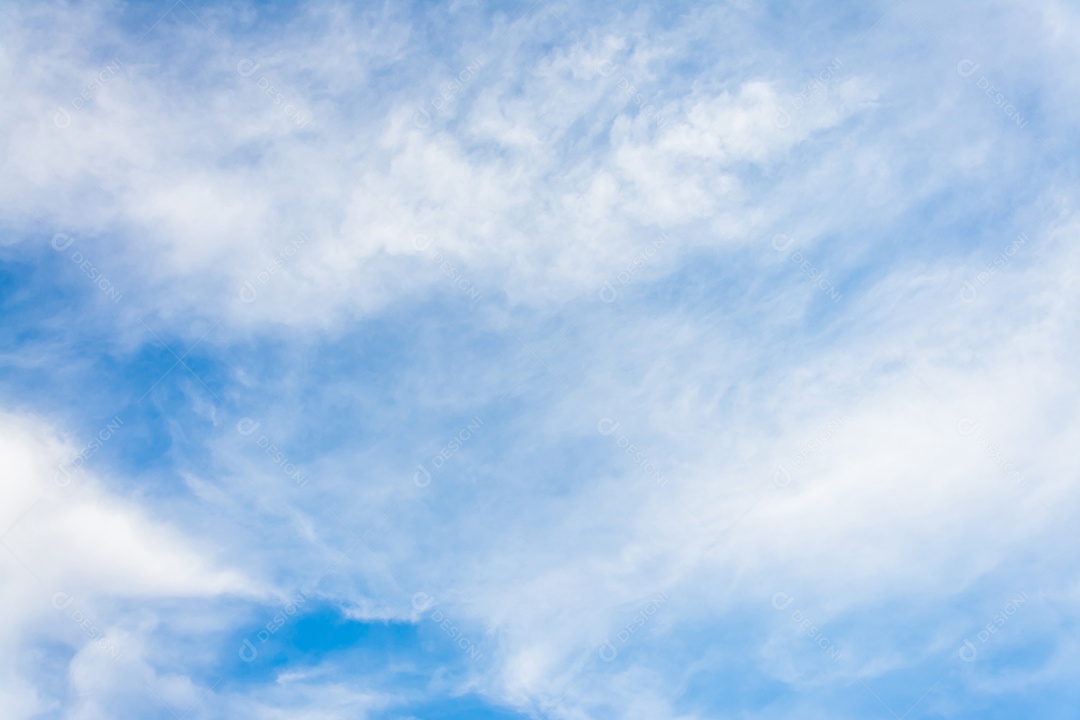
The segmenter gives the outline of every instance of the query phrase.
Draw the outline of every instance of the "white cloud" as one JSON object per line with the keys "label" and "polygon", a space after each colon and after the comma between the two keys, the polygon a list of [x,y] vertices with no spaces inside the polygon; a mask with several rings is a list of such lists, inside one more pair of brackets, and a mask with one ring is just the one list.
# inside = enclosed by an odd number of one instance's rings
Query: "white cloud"
{"label": "white cloud", "polygon": [[172,598],[209,598],[217,596],[262,597],[268,592],[235,571],[217,569],[206,547],[198,549],[162,519],[150,516],[145,509],[104,489],[98,479],[84,469],[58,473],[77,455],[73,443],[62,440],[55,429],[39,417],[7,412],[0,414],[0,457],[4,457],[5,481],[0,491],[3,555],[0,564],[0,591],[5,599],[5,615],[0,625],[0,635],[13,658],[34,659],[32,663],[14,663],[6,669],[4,683],[13,695],[6,707],[18,717],[30,717],[55,701],[39,685],[37,694],[31,692],[25,679],[37,662],[33,648],[46,637],[72,648],[72,689],[76,696],[104,692],[118,684],[128,687],[130,678],[119,671],[116,662],[129,662],[146,642],[150,627],[134,625],[121,608],[124,602]]}
{"label": "white cloud", "polygon": [[[956,10],[901,3],[883,17],[865,47],[843,33],[752,57],[691,54],[720,16],[699,13],[649,34],[649,14],[608,18],[576,45],[542,6],[482,54],[470,45],[430,65],[414,24],[383,13],[355,14],[334,5],[300,16],[281,38],[229,37],[223,46],[200,28],[166,23],[162,51],[140,50],[60,129],[51,117],[113,57],[101,48],[123,40],[100,11],[18,10],[3,30],[4,87],[15,108],[0,124],[12,140],[0,186],[14,198],[3,211],[22,232],[66,232],[126,289],[128,313],[158,314],[181,333],[202,319],[304,345],[312,328],[348,333],[351,320],[433,291],[456,292],[436,252],[490,301],[468,327],[545,336],[552,325],[576,325],[555,351],[520,390],[497,457],[473,458],[490,487],[442,482],[423,495],[395,473],[346,439],[314,455],[307,495],[247,461],[228,420],[213,447],[221,475],[186,473],[189,488],[209,508],[234,515],[235,526],[204,540],[170,528],[152,502],[118,498],[85,472],[57,489],[53,468],[73,451],[45,423],[20,414],[0,417],[0,450],[12,469],[0,506],[6,537],[3,592],[27,630],[1,625],[4,638],[20,648],[64,617],[29,587],[24,562],[51,590],[77,597],[106,633],[125,640],[130,666],[104,663],[101,648],[65,625],[79,650],[71,670],[83,718],[103,715],[103,699],[137,676],[183,707],[204,690],[147,644],[159,616],[119,617],[115,600],[287,595],[234,569],[238,536],[266,538],[243,558],[251,575],[297,580],[314,560],[328,567],[354,526],[400,498],[402,504],[320,590],[352,620],[414,619],[408,597],[423,588],[486,653],[459,686],[524,706],[519,695],[566,718],[612,708],[621,717],[679,717],[670,671],[628,650],[606,667],[597,652],[659,590],[673,599],[633,640],[645,649],[749,616],[761,622],[761,646],[745,656],[764,674],[805,691],[909,668],[962,640],[962,620],[934,615],[917,636],[873,644],[858,635],[858,623],[898,624],[924,608],[954,602],[981,582],[1006,591],[1048,568],[1027,559],[1059,556],[1078,502],[1075,397],[1077,266],[1070,174],[1041,144],[1063,145],[1074,104],[1052,91],[1073,54],[1050,21],[1076,23],[1075,12],[1056,2],[1015,32],[1044,55],[992,68],[1016,5],[996,3],[992,22],[961,24],[966,42],[933,44],[921,17],[955,20]],[[423,376],[396,397],[419,414],[481,404],[505,411],[506,379],[524,352],[484,351],[467,388],[439,353],[398,371]],[[238,716],[343,717],[390,701],[334,682],[325,666],[279,675],[274,702],[221,694]],[[367,386],[341,370],[338,375],[281,379],[261,419],[288,418],[281,435],[303,438],[328,407],[355,410]],[[1017,132],[954,66],[969,53],[1018,89],[1031,66],[1057,68],[1023,94],[1025,109],[1056,108],[1054,133]],[[768,603],[777,590],[790,593],[845,646],[841,663],[807,670],[795,630]],[[981,281],[974,303],[957,294],[963,281],[977,278],[1017,226],[1031,237],[1029,249]],[[670,481],[660,488],[595,424],[607,416]],[[669,239],[607,305],[596,295],[662,231]],[[52,695],[7,668],[10,707],[44,706]],[[424,128],[415,116],[478,56],[484,60]],[[1009,682],[1065,676],[1076,648],[1059,638],[1047,668]],[[771,40],[751,16],[729,12],[731,43]],[[303,128],[258,87],[264,77],[312,118]],[[795,251],[841,288],[844,301],[828,302]],[[1075,594],[1075,560],[1054,567],[1054,592]],[[316,498],[346,520],[321,526]],[[204,18],[219,29],[244,18],[221,11]],[[790,251],[768,245],[776,231],[792,236]],[[813,86],[834,57],[843,60],[834,77]],[[565,479],[559,470],[580,455],[584,469]],[[672,295],[657,307],[642,300],[648,291]],[[260,67],[246,78],[236,67],[247,57]],[[227,627],[225,610],[198,629]],[[692,82],[675,70],[693,60]]]}

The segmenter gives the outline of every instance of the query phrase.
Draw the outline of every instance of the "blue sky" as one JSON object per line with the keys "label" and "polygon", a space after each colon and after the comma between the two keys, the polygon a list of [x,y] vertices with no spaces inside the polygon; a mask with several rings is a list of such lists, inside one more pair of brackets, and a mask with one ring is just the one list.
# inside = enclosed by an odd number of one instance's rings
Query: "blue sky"
{"label": "blue sky", "polygon": [[0,707],[5,718],[350,719],[1075,718],[1080,699],[1080,539],[1073,521],[1080,507],[1077,153],[1080,12],[1072,2],[669,3],[593,6],[557,2],[413,4],[175,3],[10,3],[0,10],[0,317]]}

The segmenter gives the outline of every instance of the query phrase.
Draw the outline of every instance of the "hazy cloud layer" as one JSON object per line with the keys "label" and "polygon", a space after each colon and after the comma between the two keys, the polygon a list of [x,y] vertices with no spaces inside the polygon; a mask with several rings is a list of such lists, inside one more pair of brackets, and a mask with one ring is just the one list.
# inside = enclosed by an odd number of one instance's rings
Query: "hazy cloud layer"
{"label": "hazy cloud layer", "polygon": [[512,4],[227,6],[180,1],[173,5],[15,4],[1,11],[0,299],[5,320],[0,358],[0,589],[4,602],[0,703],[12,718],[550,718],[1071,717],[1076,700],[1080,442],[1076,137],[1080,15],[1068,2],[654,5],[590,8],[546,2]]}

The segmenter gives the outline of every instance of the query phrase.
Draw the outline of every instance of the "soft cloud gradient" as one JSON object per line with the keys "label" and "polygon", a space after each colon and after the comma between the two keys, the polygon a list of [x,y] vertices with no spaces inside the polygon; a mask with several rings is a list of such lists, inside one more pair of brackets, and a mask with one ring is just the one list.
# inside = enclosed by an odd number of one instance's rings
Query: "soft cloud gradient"
{"label": "soft cloud gradient", "polygon": [[1072,2],[664,3],[593,7],[551,1],[419,5],[415,4],[13,3],[0,10],[0,221],[0,459],[1,706],[4,718],[66,718],[372,718],[1074,718],[1080,698],[1080,487],[1079,161],[1080,11]]}

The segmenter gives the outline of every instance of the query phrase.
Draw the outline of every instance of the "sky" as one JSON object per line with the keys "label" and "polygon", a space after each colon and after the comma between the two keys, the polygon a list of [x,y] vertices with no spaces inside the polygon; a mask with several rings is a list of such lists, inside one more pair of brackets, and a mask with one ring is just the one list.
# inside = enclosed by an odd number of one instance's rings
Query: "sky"
{"label": "sky", "polygon": [[46,2],[0,6],[0,715],[15,720],[427,720],[885,719],[1076,718],[1080,701],[1080,270],[1080,47],[1080,6],[1068,0],[567,3],[559,0],[442,3]]}

